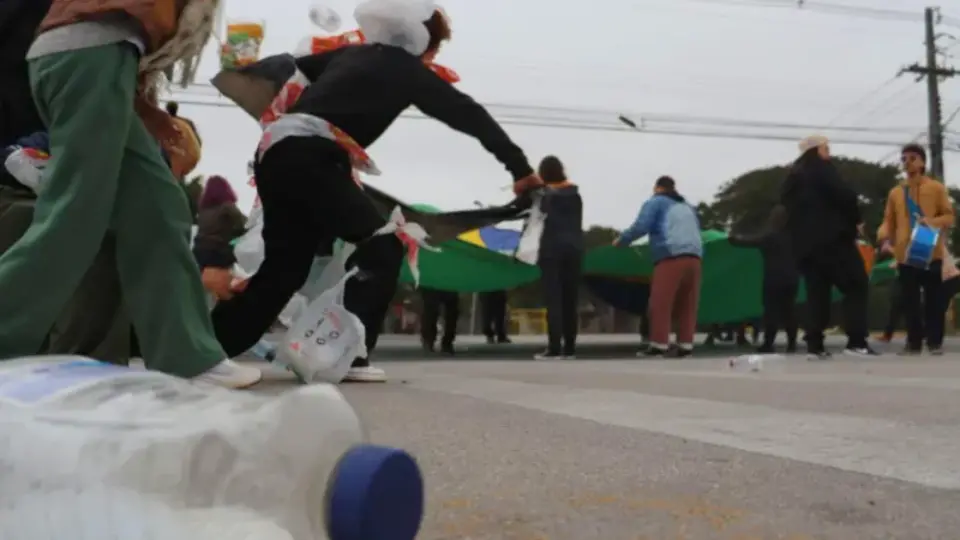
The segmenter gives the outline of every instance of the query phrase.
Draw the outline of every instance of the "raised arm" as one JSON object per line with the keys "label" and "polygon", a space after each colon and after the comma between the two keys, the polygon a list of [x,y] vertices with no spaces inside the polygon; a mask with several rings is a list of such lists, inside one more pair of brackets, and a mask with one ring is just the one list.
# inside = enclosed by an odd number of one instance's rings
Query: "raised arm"
{"label": "raised arm", "polygon": [[759,248],[767,244],[773,235],[773,231],[767,231],[763,233],[750,235],[740,234],[733,234],[729,235],[728,240],[732,246],[743,247]]}
{"label": "raised arm", "polygon": [[662,204],[658,198],[654,197],[643,204],[634,222],[620,235],[615,244],[622,247],[628,246],[633,242],[649,234],[655,224],[662,209]]}
{"label": "raised arm", "polygon": [[453,129],[471,136],[478,140],[485,149],[496,157],[512,175],[515,181],[531,176],[534,172],[522,150],[516,145],[483,106],[440,77],[418,59],[410,58],[419,65],[410,69],[414,78],[412,100],[414,105],[425,114],[442,122]]}

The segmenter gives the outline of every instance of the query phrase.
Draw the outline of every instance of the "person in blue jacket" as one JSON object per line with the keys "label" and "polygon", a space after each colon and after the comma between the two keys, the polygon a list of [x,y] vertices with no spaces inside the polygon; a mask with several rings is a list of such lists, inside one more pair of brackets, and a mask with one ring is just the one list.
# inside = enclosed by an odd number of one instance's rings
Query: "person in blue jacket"
{"label": "person in blue jacket", "polygon": [[614,242],[614,246],[627,247],[635,241],[649,234],[649,245],[654,267],[651,283],[650,306],[650,345],[642,354],[649,356],[664,356],[668,351],[672,321],[677,320],[677,341],[676,356],[683,357],[692,354],[696,326],[701,276],[701,262],[703,251],[699,220],[695,210],[676,189],[676,182],[668,176],[662,176],[655,183],[654,196],[643,205],[635,221]]}

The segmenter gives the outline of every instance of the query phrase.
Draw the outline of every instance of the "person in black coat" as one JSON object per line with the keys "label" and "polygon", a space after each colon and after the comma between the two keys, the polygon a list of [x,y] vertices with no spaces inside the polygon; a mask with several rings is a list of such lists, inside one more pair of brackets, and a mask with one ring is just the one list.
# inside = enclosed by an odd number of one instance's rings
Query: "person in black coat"
{"label": "person in black coat", "polygon": [[816,136],[802,140],[800,144],[801,156],[796,160],[783,186],[780,203],[788,210],[786,231],[791,240],[798,268],[806,283],[808,310],[806,333],[808,352],[812,359],[828,359],[832,357],[824,345],[824,332],[830,323],[832,289],[836,287],[843,295],[844,325],[847,336],[846,354],[860,357],[877,355],[868,346],[867,302],[869,281],[857,244],[858,230],[862,225],[858,202],[858,194],[852,187],[843,181],[831,160],[827,138]]}
{"label": "person in black coat", "polygon": [[756,235],[731,235],[729,239],[731,245],[756,248],[760,250],[763,262],[763,277],[762,292],[764,337],[763,342],[758,349],[758,353],[774,353],[776,336],[781,326],[785,329],[788,341],[787,352],[796,352],[798,327],[795,307],[800,278],[793,252],[791,238],[785,229],[787,218],[786,209],[781,205],[777,205],[771,212],[768,223],[764,232]]}
{"label": "person in black coat", "polygon": [[583,201],[577,186],[568,180],[562,163],[556,156],[547,156],[541,162],[538,171],[546,186],[541,207],[546,217],[540,242],[538,262],[541,272],[547,312],[548,346],[546,352],[536,355],[537,359],[570,358],[575,357],[579,320],[579,292],[582,270],[583,246]]}

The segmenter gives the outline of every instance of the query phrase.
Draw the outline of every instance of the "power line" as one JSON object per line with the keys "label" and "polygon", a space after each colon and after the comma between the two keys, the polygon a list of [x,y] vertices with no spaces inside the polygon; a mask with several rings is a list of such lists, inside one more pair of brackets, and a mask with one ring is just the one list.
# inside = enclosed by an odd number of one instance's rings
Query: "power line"
{"label": "power line", "polygon": [[[775,133],[754,133],[712,129],[683,129],[659,127],[642,127],[636,130],[616,122],[616,117],[605,123],[558,119],[540,119],[506,116],[502,116],[497,119],[505,125],[576,130],[581,131],[622,132],[656,135],[666,135],[707,138],[770,141],[796,141],[800,136],[795,134]],[[902,145],[902,139],[871,139],[839,136],[830,139],[837,144],[850,144],[876,146],[893,146],[898,147]],[[181,105],[223,108],[239,108],[232,103],[177,99]],[[428,116],[412,111],[401,114],[401,118],[416,120],[430,119]]]}
{"label": "power line", "polygon": [[876,104],[866,112],[857,115],[856,118],[861,119],[875,118],[879,112],[883,110],[891,104],[898,101],[915,88],[913,85],[909,85],[890,95]]}
{"label": "power line", "polygon": [[827,129],[830,127],[853,110],[855,110],[860,104],[864,103],[880,93],[900,78],[896,76],[893,76],[859,97],[842,108],[839,113],[832,118],[826,125]]}
{"label": "power line", "polygon": [[[745,7],[758,7],[788,9],[833,15],[903,22],[923,22],[923,13],[885,8],[857,6],[841,3],[811,0],[686,0],[690,2]],[[960,26],[960,21],[953,17],[943,16],[940,22],[952,26]]]}
{"label": "power line", "polygon": [[[723,127],[789,129],[812,131],[819,131],[823,129],[823,125],[778,121],[767,121],[692,115],[636,112],[620,110],[610,110],[576,107],[548,106],[501,102],[489,102],[483,104],[493,115],[536,121],[554,121],[570,123],[582,122],[604,124],[611,124],[618,115],[625,114],[643,123],[695,125],[706,125]],[[891,126],[877,127],[857,125],[829,126],[829,131],[850,133],[899,134],[915,131],[915,126]],[[193,96],[220,99],[214,94],[193,94]],[[211,85],[197,84],[198,88],[216,89]],[[182,95],[191,95],[190,92],[177,91]]]}

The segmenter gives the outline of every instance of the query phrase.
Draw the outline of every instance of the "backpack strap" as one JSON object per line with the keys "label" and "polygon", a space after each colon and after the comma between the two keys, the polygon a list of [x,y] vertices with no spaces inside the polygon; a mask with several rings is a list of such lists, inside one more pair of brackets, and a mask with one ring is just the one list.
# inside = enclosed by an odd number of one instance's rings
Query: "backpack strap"
{"label": "backpack strap", "polygon": [[910,195],[908,187],[905,185],[902,186],[910,222],[911,230],[915,227],[918,216],[922,216],[924,215],[922,210],[914,199]]}

